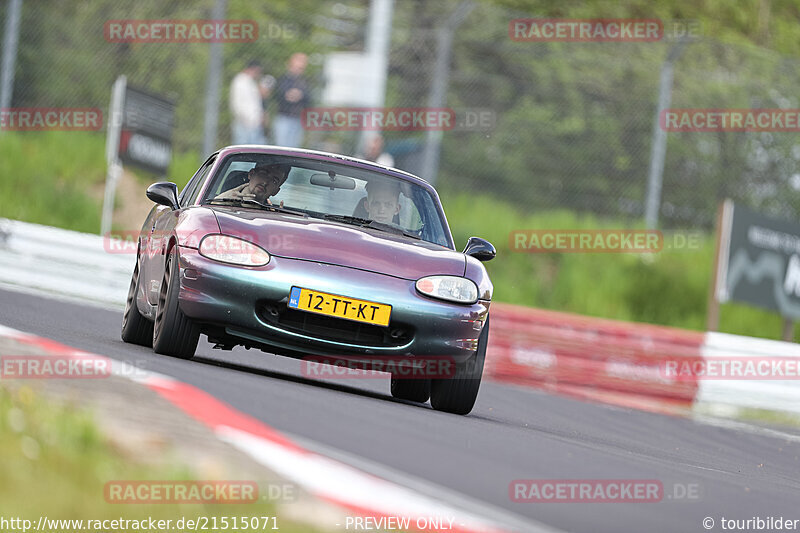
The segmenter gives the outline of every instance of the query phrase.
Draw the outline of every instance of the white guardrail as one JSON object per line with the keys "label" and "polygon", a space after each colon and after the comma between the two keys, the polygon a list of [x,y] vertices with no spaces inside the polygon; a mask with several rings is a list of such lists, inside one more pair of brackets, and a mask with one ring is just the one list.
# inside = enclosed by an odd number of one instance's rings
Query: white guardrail
{"label": "white guardrail", "polygon": [[35,224],[0,218],[0,283],[6,286],[33,289],[54,295],[117,308],[124,307],[131,275],[135,262],[135,253],[112,253],[110,244],[104,237]]}
{"label": "white guardrail", "polygon": [[[695,402],[695,407],[707,407],[723,415],[726,407],[757,409],[796,414],[800,414],[800,380],[751,379],[743,380],[719,379],[699,379]],[[780,358],[800,361],[800,344],[749,337],[707,331],[701,351],[702,357],[707,361],[716,359],[729,361],[740,358]]]}
{"label": "white guardrail", "polygon": [[[117,309],[123,309],[135,260],[135,253],[121,253],[120,248],[99,235],[87,234],[35,224],[0,218],[0,285],[10,287],[47,293],[54,296],[96,304]],[[800,380],[739,380],[700,379],[694,405],[723,412],[727,409],[752,408],[800,414]],[[719,333],[708,332],[701,350],[703,359],[749,357],[778,357],[800,359],[800,345],[789,343]]]}

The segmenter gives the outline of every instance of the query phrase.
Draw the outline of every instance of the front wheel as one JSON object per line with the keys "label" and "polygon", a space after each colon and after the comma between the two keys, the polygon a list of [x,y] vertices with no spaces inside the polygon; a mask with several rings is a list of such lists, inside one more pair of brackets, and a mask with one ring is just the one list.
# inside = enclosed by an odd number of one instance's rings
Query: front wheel
{"label": "front wheel", "polygon": [[465,415],[471,412],[476,400],[481,381],[488,341],[489,327],[489,318],[487,318],[480,336],[477,349],[474,355],[464,363],[457,365],[454,377],[431,380],[431,404],[434,409],[455,414]]}
{"label": "front wheel", "polygon": [[179,269],[179,259],[176,247],[173,247],[166,261],[163,280],[160,288],[155,321],[153,331],[153,349],[156,353],[186,359],[191,359],[195,353],[199,338],[199,327],[180,310],[178,298],[180,288]]}

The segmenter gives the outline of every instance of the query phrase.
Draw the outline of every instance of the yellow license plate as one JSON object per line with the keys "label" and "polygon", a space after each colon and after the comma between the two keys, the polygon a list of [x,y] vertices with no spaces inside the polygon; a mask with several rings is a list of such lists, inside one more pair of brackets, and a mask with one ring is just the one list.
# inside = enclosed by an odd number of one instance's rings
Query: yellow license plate
{"label": "yellow license plate", "polygon": [[304,311],[382,326],[388,326],[392,307],[388,304],[384,304],[316,291],[304,288],[292,287],[289,298],[288,307]]}

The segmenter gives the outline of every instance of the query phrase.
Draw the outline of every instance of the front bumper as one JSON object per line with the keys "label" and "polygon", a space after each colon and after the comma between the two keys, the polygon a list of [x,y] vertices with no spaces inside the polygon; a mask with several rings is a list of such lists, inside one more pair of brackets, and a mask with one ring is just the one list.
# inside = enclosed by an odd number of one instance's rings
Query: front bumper
{"label": "front bumper", "polygon": [[[473,354],[488,312],[489,302],[481,301],[471,305],[461,305],[435,300],[418,294],[412,281],[346,267],[273,256],[269,264],[258,268],[239,267],[220,263],[203,257],[194,249],[180,247],[181,285],[179,298],[181,310],[190,318],[210,329],[234,338],[241,344],[265,345],[285,354],[419,356],[449,356],[461,363]],[[365,326],[344,319],[321,317],[312,313],[286,309],[290,289],[294,286],[392,305],[391,322],[388,328]],[[393,339],[388,333],[404,332]]]}

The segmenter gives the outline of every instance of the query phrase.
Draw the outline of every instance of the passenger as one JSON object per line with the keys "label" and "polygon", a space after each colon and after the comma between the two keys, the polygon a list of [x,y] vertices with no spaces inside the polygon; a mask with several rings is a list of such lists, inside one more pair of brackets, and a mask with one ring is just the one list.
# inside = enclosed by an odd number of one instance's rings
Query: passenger
{"label": "passenger", "polygon": [[377,222],[386,223],[391,223],[395,222],[395,216],[399,214],[401,207],[399,201],[400,188],[398,184],[389,182],[369,182],[366,186],[367,195],[366,202],[366,210],[369,218]]}

